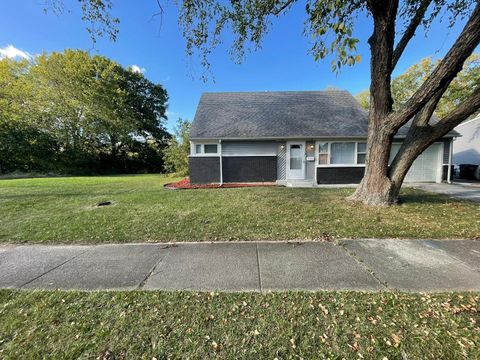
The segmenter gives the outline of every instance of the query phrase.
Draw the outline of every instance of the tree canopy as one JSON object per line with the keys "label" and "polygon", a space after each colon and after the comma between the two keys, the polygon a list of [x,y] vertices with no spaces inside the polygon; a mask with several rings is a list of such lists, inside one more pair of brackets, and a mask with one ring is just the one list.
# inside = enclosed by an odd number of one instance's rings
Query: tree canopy
{"label": "tree canopy", "polygon": [[[3,136],[0,141],[2,147],[14,149],[16,154],[24,154],[19,160],[11,157],[0,159],[4,171],[21,170],[45,170],[75,172],[130,171],[162,170],[162,161],[159,149],[165,145],[169,135],[164,127],[168,96],[166,90],[160,85],[152,83],[141,74],[125,68],[103,56],[90,56],[87,52],[76,50],[67,50],[61,53],[42,54],[30,62],[4,59],[0,61],[0,108],[1,114],[0,123],[7,136]],[[39,166],[27,160],[36,146],[41,143],[51,150],[37,155],[43,160],[35,159]],[[156,158],[151,163],[145,162],[148,156]]]}

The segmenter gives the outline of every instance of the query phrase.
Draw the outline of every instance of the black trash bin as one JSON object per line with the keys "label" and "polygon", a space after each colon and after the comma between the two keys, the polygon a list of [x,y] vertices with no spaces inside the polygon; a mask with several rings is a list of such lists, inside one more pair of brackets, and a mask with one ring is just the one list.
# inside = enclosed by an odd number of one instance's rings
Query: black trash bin
{"label": "black trash bin", "polygon": [[461,164],[459,165],[460,171],[460,179],[473,180],[475,180],[475,174],[478,167],[478,165],[470,164]]}

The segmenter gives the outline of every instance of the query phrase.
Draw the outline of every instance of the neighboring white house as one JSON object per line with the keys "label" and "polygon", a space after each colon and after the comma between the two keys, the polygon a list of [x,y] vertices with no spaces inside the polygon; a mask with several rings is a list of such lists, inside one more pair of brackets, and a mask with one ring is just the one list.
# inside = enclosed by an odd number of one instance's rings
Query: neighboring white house
{"label": "neighboring white house", "polygon": [[469,164],[480,165],[480,116],[458,125],[455,129],[461,136],[455,139],[453,143],[453,164],[457,165],[464,164]]}

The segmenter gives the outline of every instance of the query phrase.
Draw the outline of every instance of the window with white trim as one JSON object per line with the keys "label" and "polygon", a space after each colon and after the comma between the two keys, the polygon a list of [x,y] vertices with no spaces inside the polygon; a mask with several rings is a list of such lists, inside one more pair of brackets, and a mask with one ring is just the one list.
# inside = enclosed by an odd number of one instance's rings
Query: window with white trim
{"label": "window with white trim", "polygon": [[204,144],[204,153],[207,154],[217,154],[218,152],[218,145],[216,144]]}
{"label": "window with white trim", "polygon": [[366,142],[361,142],[357,143],[357,164],[365,164],[366,158]]}
{"label": "window with white trim", "polygon": [[318,163],[321,165],[325,165],[328,164],[329,153],[328,148],[328,143],[319,143],[318,151],[319,151],[318,159]]}
{"label": "window with white trim", "polygon": [[211,144],[195,144],[194,147],[194,155],[204,156],[213,155],[218,155],[219,153],[219,145],[217,144],[213,144],[209,143]]}
{"label": "window with white trim", "polygon": [[356,142],[319,142],[317,149],[318,166],[326,166],[333,165],[331,166],[348,165],[364,165],[366,156],[366,142]]}

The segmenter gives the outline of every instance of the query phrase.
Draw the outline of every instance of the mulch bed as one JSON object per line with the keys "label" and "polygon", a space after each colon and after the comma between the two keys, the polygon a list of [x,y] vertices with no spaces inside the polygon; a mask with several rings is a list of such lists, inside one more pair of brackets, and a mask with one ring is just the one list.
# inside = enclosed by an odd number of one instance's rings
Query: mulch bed
{"label": "mulch bed", "polygon": [[259,187],[276,186],[276,184],[272,182],[254,183],[225,183],[221,185],[217,183],[203,184],[191,184],[189,178],[186,178],[182,180],[174,183],[169,183],[164,185],[165,188],[173,190],[196,189],[203,189],[226,188],[232,188],[253,187]]}

